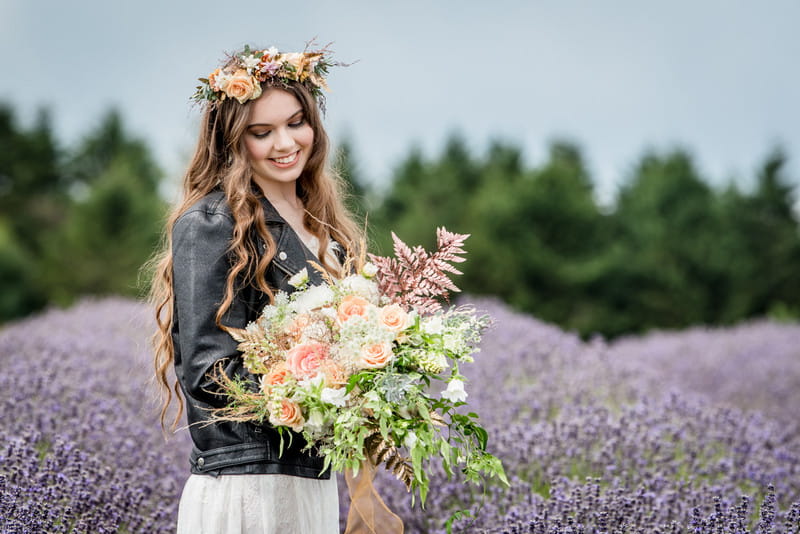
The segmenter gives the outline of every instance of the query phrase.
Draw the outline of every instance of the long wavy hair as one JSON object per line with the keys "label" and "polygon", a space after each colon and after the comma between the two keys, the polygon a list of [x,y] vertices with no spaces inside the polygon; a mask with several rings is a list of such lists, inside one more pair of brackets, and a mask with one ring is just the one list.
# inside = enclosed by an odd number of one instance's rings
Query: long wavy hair
{"label": "long wavy hair", "polygon": [[[167,219],[160,252],[149,262],[153,271],[149,300],[155,309],[157,329],[153,338],[155,375],[163,394],[161,423],[164,428],[166,415],[174,397],[178,403],[178,411],[170,428],[175,429],[182,416],[184,403],[177,379],[171,385],[167,376],[174,363],[174,347],[172,338],[174,294],[171,233],[176,220],[201,198],[215,190],[223,190],[234,220],[234,230],[228,251],[232,256],[232,266],[228,273],[224,298],[216,314],[217,327],[223,328],[222,318],[230,307],[235,295],[237,279],[248,285],[252,285],[273,299],[273,289],[265,281],[265,273],[276,251],[276,245],[267,227],[259,198],[260,190],[253,181],[253,173],[243,141],[253,100],[242,104],[233,99],[227,99],[214,106],[208,106],[203,113],[198,141],[194,155],[183,179],[183,195]],[[345,207],[343,182],[327,167],[329,143],[315,98],[304,85],[294,82],[275,84],[265,82],[262,86],[264,92],[270,89],[287,91],[297,98],[314,133],[311,154],[297,182],[297,193],[305,208],[304,224],[319,240],[318,258],[332,275],[340,276],[339,267],[328,262],[326,252],[331,238],[339,243],[348,255],[358,256],[363,242],[363,234]],[[266,246],[263,254],[259,256],[253,235],[258,235]]]}

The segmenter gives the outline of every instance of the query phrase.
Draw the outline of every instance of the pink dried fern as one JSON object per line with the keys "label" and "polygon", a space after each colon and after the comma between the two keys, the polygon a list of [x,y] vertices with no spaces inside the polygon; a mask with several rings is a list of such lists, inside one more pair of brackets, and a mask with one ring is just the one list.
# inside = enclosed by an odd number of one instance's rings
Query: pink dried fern
{"label": "pink dried fern", "polygon": [[451,264],[465,261],[462,255],[467,253],[461,248],[469,234],[454,234],[443,228],[437,228],[437,250],[430,254],[420,246],[410,247],[401,240],[392,232],[395,257],[382,257],[369,254],[370,259],[378,269],[377,278],[380,292],[402,306],[415,309],[421,314],[433,313],[442,308],[437,299],[441,297],[447,300],[449,291],[458,292],[459,290],[449,278],[447,273],[459,275],[463,274]]}

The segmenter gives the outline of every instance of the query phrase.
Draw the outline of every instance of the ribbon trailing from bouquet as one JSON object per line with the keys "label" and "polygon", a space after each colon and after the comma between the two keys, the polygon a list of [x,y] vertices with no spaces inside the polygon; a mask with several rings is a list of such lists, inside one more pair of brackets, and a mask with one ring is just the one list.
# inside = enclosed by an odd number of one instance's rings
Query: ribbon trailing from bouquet
{"label": "ribbon trailing from bouquet", "polygon": [[375,473],[375,467],[370,460],[366,460],[361,463],[357,476],[353,476],[353,470],[345,470],[345,478],[351,499],[345,534],[403,534],[404,528],[402,520],[390,510],[377,492],[373,484]]}

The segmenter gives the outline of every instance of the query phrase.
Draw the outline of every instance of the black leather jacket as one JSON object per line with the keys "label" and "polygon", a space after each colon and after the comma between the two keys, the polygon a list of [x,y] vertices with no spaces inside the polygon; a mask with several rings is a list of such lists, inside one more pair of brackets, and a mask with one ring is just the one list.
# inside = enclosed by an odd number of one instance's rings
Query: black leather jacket
{"label": "black leather jacket", "polygon": [[[223,406],[227,398],[213,393],[217,388],[207,375],[223,360],[225,374],[253,378],[245,368],[235,340],[215,325],[215,314],[223,299],[230,256],[227,250],[232,236],[234,222],[223,191],[212,191],[179,217],[172,231],[173,279],[175,296],[172,334],[175,351],[175,371],[185,397],[189,429],[194,445],[190,458],[191,472],[197,474],[262,474],[275,473],[315,478],[330,478],[330,471],[322,472],[323,460],[312,453],[299,450],[306,444],[301,435],[294,433],[291,442],[285,435],[283,454],[279,457],[279,433],[267,424],[220,422],[204,425],[212,408]],[[290,292],[294,289],[287,282],[290,276],[307,266],[307,260],[315,258],[292,229],[265,198],[261,197],[268,228],[277,245],[277,252],[267,271],[267,281],[270,287]],[[222,322],[229,326],[242,328],[255,319],[268,300],[265,294],[250,286],[240,288]],[[322,283],[318,273],[309,268],[311,283]],[[258,242],[258,249],[263,252],[263,243]]]}

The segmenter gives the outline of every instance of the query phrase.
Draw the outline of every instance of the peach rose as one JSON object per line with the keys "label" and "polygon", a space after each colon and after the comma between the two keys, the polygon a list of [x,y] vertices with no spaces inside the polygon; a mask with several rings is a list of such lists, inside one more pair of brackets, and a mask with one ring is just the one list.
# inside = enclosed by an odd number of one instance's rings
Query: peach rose
{"label": "peach rose", "polygon": [[223,90],[228,97],[235,98],[242,104],[248,100],[257,98],[262,94],[261,85],[257,83],[251,75],[249,75],[245,69],[239,69],[229,78]]}
{"label": "peach rose", "polygon": [[406,328],[407,324],[408,315],[399,304],[390,304],[380,309],[379,313],[379,317],[381,324],[394,333],[398,333]]}
{"label": "peach rose", "polygon": [[280,56],[281,61],[290,64],[295,70],[295,75],[298,76],[301,72],[306,62],[305,53],[286,53]]}
{"label": "peach rose", "polygon": [[347,381],[347,377],[346,372],[342,366],[331,360],[325,360],[321,366],[321,372],[323,373],[325,386],[332,388],[339,388],[345,385]]}
{"label": "peach rose", "polygon": [[391,343],[387,342],[382,342],[363,346],[361,350],[359,361],[356,363],[360,368],[369,369],[376,369],[385,367],[393,356]]}
{"label": "peach rose", "polygon": [[286,363],[287,362],[280,362],[273,367],[270,371],[262,380],[262,390],[269,395],[269,387],[285,383],[287,377],[292,376]]}
{"label": "peach rose", "polygon": [[286,361],[289,371],[295,376],[299,378],[310,378],[316,375],[323,361],[328,360],[329,347],[322,343],[312,342],[297,345],[288,352]]}
{"label": "peach rose", "polygon": [[351,317],[358,316],[365,317],[368,309],[372,305],[365,299],[355,295],[347,295],[341,302],[338,307],[337,312],[338,317],[341,322],[346,322]]}
{"label": "peach rose", "polygon": [[305,423],[300,406],[288,399],[285,398],[281,400],[279,409],[271,410],[269,421],[273,426],[286,426],[291,427],[295,432],[301,432]]}

